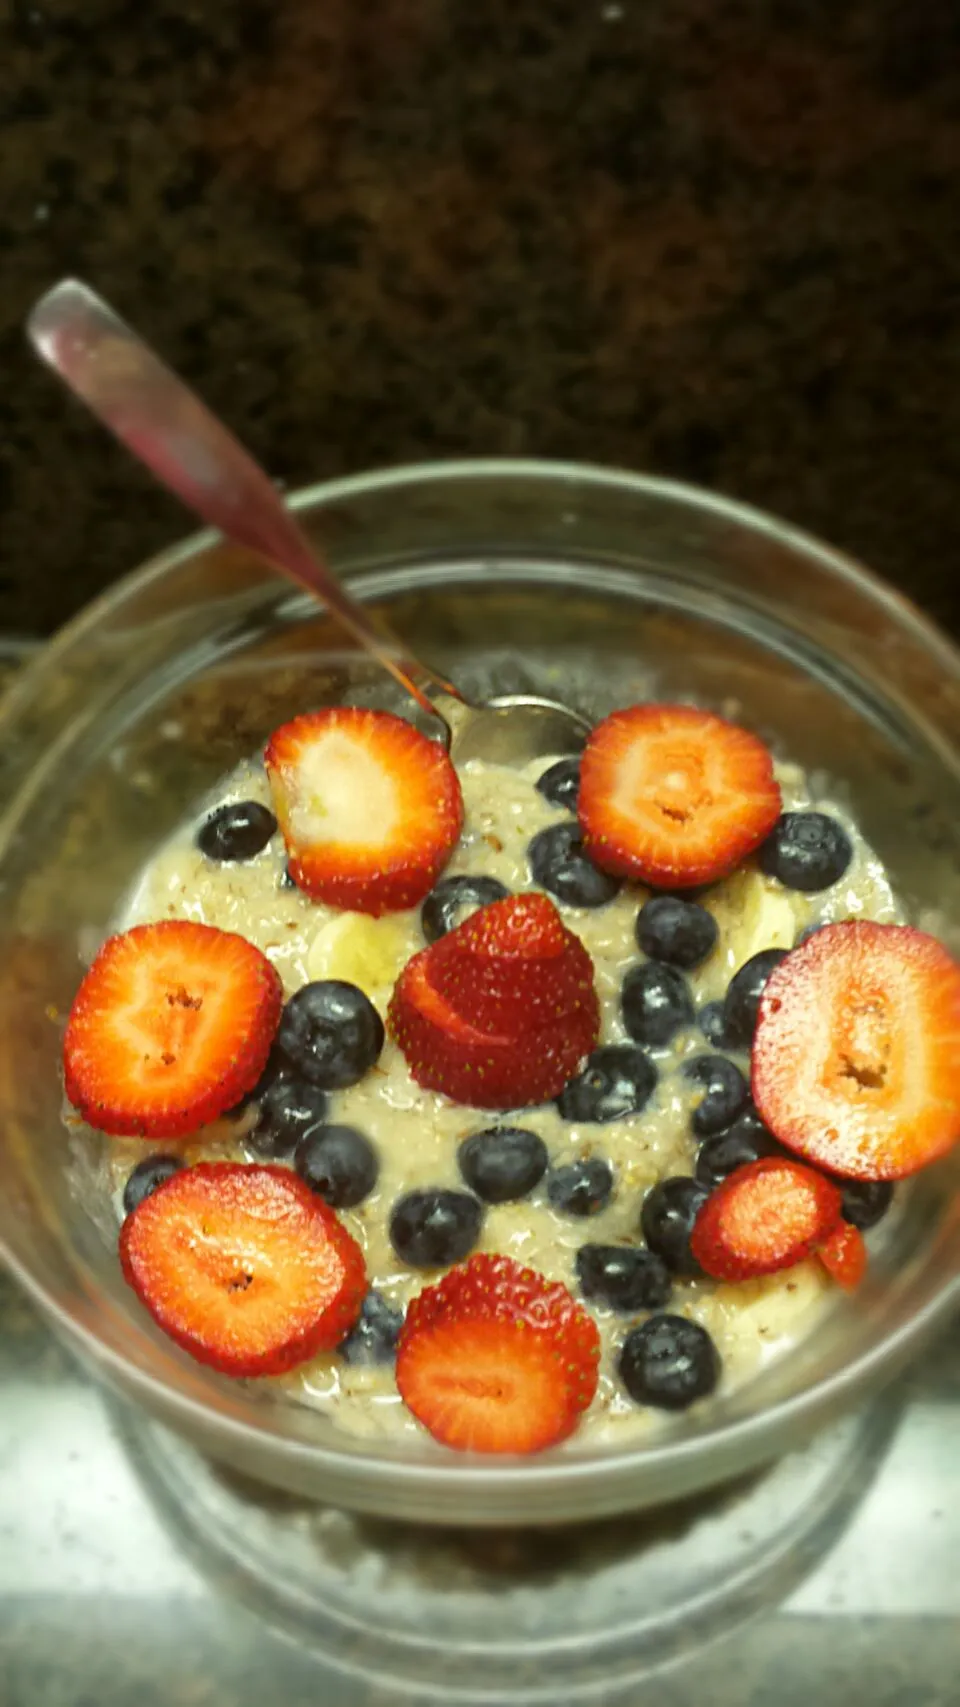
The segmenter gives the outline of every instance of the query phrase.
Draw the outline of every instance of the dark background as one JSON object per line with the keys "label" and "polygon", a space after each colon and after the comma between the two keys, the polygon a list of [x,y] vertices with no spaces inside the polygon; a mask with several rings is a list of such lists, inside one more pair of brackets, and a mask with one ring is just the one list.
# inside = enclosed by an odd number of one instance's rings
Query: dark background
{"label": "dark background", "polygon": [[63,273],[83,275],[153,339],[289,485],[387,463],[472,453],[582,458],[678,475],[769,507],[861,556],[960,632],[957,505],[960,468],[960,4],[940,0],[373,0],[0,0],[0,630],[44,631],[188,524],[27,355],[20,326],[33,298]]}

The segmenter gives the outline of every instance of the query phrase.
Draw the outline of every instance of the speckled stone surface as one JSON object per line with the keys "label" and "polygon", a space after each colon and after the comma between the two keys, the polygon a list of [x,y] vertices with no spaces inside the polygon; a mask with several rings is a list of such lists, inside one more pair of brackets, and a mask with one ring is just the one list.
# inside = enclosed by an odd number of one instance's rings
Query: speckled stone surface
{"label": "speckled stone surface", "polygon": [[122,571],[184,530],[181,516],[65,398],[25,352],[20,326],[33,297],[63,273],[84,275],[146,331],[288,483],[422,457],[520,453],[597,460],[689,478],[773,509],[860,555],[960,631],[955,509],[960,482],[960,15],[953,1],[833,0],[464,0],[295,0],[202,5],[186,0],[6,0],[0,25],[0,628],[47,631]]}

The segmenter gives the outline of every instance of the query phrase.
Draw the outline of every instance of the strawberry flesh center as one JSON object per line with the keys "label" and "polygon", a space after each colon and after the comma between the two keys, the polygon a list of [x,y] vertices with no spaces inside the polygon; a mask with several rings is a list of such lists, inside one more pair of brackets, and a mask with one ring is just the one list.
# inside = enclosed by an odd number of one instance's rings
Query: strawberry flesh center
{"label": "strawberry flesh center", "polygon": [[855,1095],[887,1088],[892,1063],[893,1039],[889,1004],[877,993],[857,999],[839,1017],[839,1033],[835,1047],[836,1075],[844,1082],[844,1088]]}
{"label": "strawberry flesh center", "polygon": [[734,1249],[748,1251],[769,1245],[776,1247],[813,1238],[821,1228],[820,1208],[815,1190],[791,1172],[789,1178],[771,1173],[743,1183],[725,1206],[724,1218],[726,1238]]}
{"label": "strawberry flesh center", "polygon": [[655,783],[652,803],[661,815],[674,825],[686,825],[702,807],[712,802],[706,781],[703,759],[686,749],[668,749],[658,754],[660,774]]}
{"label": "strawberry flesh center", "polygon": [[189,989],[180,976],[171,978],[158,991],[156,976],[152,975],[140,980],[141,986],[130,1006],[116,1016],[115,1023],[120,1031],[126,1033],[147,1072],[157,1078],[188,1061],[193,1048],[200,1044],[205,1027],[200,1017],[209,998],[216,999],[216,987],[197,975]]}
{"label": "strawberry flesh center", "polygon": [[312,846],[327,841],[358,846],[378,846],[389,840],[397,820],[398,809],[395,783],[380,764],[363,746],[334,730],[306,751],[296,769],[285,768],[283,780],[289,792],[291,833],[293,840]]}

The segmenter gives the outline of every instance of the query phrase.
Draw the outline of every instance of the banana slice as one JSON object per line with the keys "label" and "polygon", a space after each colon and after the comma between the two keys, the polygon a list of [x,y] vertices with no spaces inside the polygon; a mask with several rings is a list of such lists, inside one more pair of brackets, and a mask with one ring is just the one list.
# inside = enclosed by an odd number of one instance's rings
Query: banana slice
{"label": "banana slice", "polygon": [[755,868],[749,866],[740,870],[718,887],[706,902],[720,927],[720,945],[704,969],[714,974],[714,981],[722,985],[755,953],[768,948],[792,948],[799,932],[809,920],[811,909],[804,895],[787,892]]}
{"label": "banana slice", "polygon": [[420,946],[414,916],[400,915],[373,918],[363,913],[343,912],[320,928],[309,948],[306,961],[308,976],[311,980],[339,979],[355,984],[376,1003],[388,996],[402,968]]}
{"label": "banana slice", "polygon": [[751,932],[743,954],[744,960],[764,948],[792,948],[798,932],[806,921],[810,910],[800,896],[796,899],[779,889],[774,889],[760,874],[756,874],[751,892],[754,906]]}

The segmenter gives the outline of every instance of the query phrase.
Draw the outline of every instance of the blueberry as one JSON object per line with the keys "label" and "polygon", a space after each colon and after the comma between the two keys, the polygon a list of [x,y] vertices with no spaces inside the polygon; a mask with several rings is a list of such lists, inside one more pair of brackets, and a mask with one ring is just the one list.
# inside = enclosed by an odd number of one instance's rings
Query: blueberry
{"label": "blueberry", "polygon": [[754,1111],[747,1109],[727,1129],[708,1138],[700,1148],[694,1170],[694,1178],[710,1192],[738,1168],[764,1157],[784,1154],[782,1148]]}
{"label": "blueberry", "polygon": [[862,1181],[849,1180],[839,1182],[842,1190],[842,1214],[844,1219],[862,1231],[868,1230],[877,1224],[887,1212],[893,1199],[894,1187],[889,1181]]}
{"label": "blueberry", "polygon": [[296,1170],[308,1186],[332,1207],[337,1209],[354,1207],[372,1191],[379,1175],[379,1159],[375,1148],[367,1137],[351,1126],[331,1124],[307,1133],[297,1145],[294,1163]]}
{"label": "blueberry", "polygon": [[471,1251],[479,1235],[482,1219],[482,1206],[475,1196],[448,1189],[437,1188],[410,1192],[395,1203],[390,1219],[390,1237],[395,1250],[402,1261],[413,1267],[424,1268],[444,1267],[457,1263]]}
{"label": "blueberry", "polygon": [[636,925],[636,939],[639,946],[650,958],[688,970],[697,966],[711,953],[717,942],[719,934],[718,926],[712,914],[696,902],[667,895],[659,895],[647,901],[638,914]]}
{"label": "blueberry", "polygon": [[201,825],[196,838],[197,846],[207,858],[222,862],[234,862],[252,859],[264,849],[277,830],[277,821],[273,813],[265,806],[255,801],[242,801],[222,806],[214,811]]}
{"label": "blueberry", "polygon": [[565,905],[580,908],[599,908],[609,903],[619,892],[621,885],[619,880],[601,871],[584,852],[582,833],[577,822],[561,822],[538,833],[529,844],[528,859],[531,873],[535,883]]}
{"label": "blueberry", "polygon": [[536,785],[538,791],[549,803],[576,813],[580,776],[580,758],[567,758],[558,761],[547,769],[539,778]]}
{"label": "blueberry", "polygon": [[773,970],[784,959],[786,950],[771,948],[753,955],[737,972],[729,985],[724,1004],[724,1022],[725,1042],[729,1048],[748,1048],[752,1042],[759,1004],[763,989]]}
{"label": "blueberry", "polygon": [[621,1312],[627,1313],[662,1308],[668,1300],[672,1289],[671,1277],[664,1263],[654,1253],[642,1248],[611,1245],[586,1244],[576,1254],[576,1268],[581,1290],[585,1298],[598,1300]]}
{"label": "blueberry", "polygon": [[759,864],[764,873],[779,880],[785,887],[806,893],[819,892],[835,884],[846,872],[853,856],[852,845],[843,827],[837,820],[819,812],[784,812],[759,851]]}
{"label": "blueberry", "polygon": [[691,994],[684,976],[673,967],[652,961],[631,968],[624,980],[621,996],[621,1010],[625,1027],[631,1037],[650,1046],[664,1046],[683,1028],[694,1023],[694,1008]]}
{"label": "blueberry", "polygon": [[276,1047],[302,1078],[329,1091],[356,1084],[378,1059],[384,1042],[384,1024],[369,998],[356,986],[338,979],[305,984],[285,1005],[276,1038]]}
{"label": "blueberry", "polygon": [[507,897],[510,892],[502,883],[490,876],[449,876],[438,883],[423,902],[420,916],[421,928],[426,941],[431,944],[461,923],[477,909]]}
{"label": "blueberry", "polygon": [[127,1178],[123,1193],[123,1207],[125,1214],[129,1215],[154,1191],[182,1168],[184,1164],[178,1157],[167,1154],[153,1154],[138,1162]]}
{"label": "blueberry", "polygon": [[673,1274],[697,1277],[702,1272],[690,1249],[690,1239],[695,1220],[709,1194],[705,1187],[688,1176],[673,1176],[660,1181],[646,1194],[641,1213],[641,1229],[646,1243],[666,1264]]}
{"label": "blueberry", "polygon": [[322,1125],[326,1115],[328,1097],[326,1092],[300,1078],[292,1068],[284,1067],[258,1088],[259,1117],[255,1126],[247,1136],[245,1141],[259,1154],[276,1157],[291,1155],[303,1138]]}
{"label": "blueberry", "polygon": [[606,1205],[613,1191],[614,1176],[609,1161],[596,1157],[587,1157],[554,1168],[548,1177],[547,1193],[551,1206],[562,1213],[582,1217],[590,1216],[598,1212]]}
{"label": "blueberry", "polygon": [[701,1099],[692,1112],[691,1123],[694,1134],[699,1137],[708,1137],[728,1127],[745,1105],[749,1094],[747,1082],[737,1066],[724,1055],[706,1054],[684,1061],[682,1069],[683,1077],[704,1091]]}
{"label": "blueberry", "polygon": [[372,1366],[394,1362],[398,1336],[403,1323],[403,1313],[390,1305],[378,1291],[371,1289],[365,1297],[359,1318],[349,1333],[341,1342],[337,1350],[347,1363],[356,1366]]}
{"label": "blueberry", "polygon": [[528,1195],[544,1176],[548,1163],[548,1153],[542,1138],[528,1130],[509,1127],[488,1129],[470,1136],[459,1145],[457,1156],[459,1168],[465,1182],[483,1202],[501,1203],[520,1199]]}
{"label": "blueberry", "polygon": [[676,1315],[662,1314],[653,1317],[627,1335],[618,1358],[618,1373],[629,1395],[638,1403],[668,1410],[681,1410],[714,1391],[722,1369],[719,1354],[709,1334],[698,1324]]}
{"label": "blueberry", "polygon": [[721,1047],[725,1039],[724,1012],[724,1002],[720,1000],[707,1003],[696,1012],[696,1022],[701,1032],[708,1042],[717,1047]]}
{"label": "blueberry", "polygon": [[606,1123],[641,1112],[646,1105],[657,1083],[657,1071],[649,1057],[642,1049],[628,1046],[606,1046],[594,1051],[580,1075],[569,1081],[556,1101],[560,1116],[571,1122]]}

